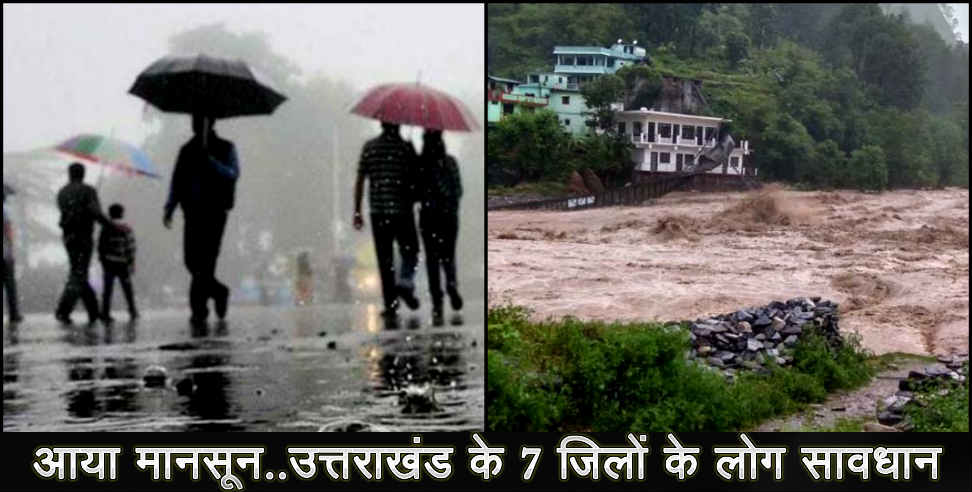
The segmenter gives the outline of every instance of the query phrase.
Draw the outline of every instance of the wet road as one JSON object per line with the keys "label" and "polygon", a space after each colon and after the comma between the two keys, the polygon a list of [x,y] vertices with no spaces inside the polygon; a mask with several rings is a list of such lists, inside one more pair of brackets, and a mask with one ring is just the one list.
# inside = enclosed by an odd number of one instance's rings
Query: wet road
{"label": "wet road", "polygon": [[[431,327],[427,313],[411,318],[404,312],[401,329],[388,330],[382,325],[376,305],[338,306],[292,309],[239,308],[232,312],[226,325],[193,330],[182,311],[148,313],[136,324],[58,326],[51,316],[31,316],[20,326],[3,325],[3,431],[359,431],[463,431],[484,429],[484,324],[482,303],[467,306],[464,326]],[[149,387],[142,378],[151,366],[165,367],[168,378],[164,387]],[[401,396],[405,392],[425,395],[407,399]],[[433,392],[435,405],[424,404]]]}

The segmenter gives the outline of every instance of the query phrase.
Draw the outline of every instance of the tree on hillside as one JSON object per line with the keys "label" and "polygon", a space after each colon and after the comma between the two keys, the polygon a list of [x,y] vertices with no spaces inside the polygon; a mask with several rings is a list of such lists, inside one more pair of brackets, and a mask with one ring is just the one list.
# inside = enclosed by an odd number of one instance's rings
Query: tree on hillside
{"label": "tree on hillside", "polygon": [[550,180],[561,180],[573,170],[571,166],[571,137],[564,131],[556,114],[549,110],[544,109],[531,112],[516,113],[503,118],[497,125],[488,132],[488,161],[491,174],[502,176],[493,180],[513,185],[523,181]]}
{"label": "tree on hillside", "polygon": [[611,105],[622,100],[625,88],[625,80],[614,74],[599,77],[583,85],[580,90],[588,110],[585,115],[594,122],[596,128],[603,130],[610,130],[614,125],[614,111]]}

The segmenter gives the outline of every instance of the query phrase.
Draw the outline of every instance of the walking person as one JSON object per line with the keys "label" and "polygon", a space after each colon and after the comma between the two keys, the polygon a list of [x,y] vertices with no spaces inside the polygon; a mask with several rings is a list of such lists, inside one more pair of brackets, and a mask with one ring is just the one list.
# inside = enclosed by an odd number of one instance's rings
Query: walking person
{"label": "walking person", "polygon": [[215,273],[229,212],[233,209],[235,202],[235,189],[239,176],[239,164],[235,146],[231,141],[220,138],[213,129],[214,120],[196,113],[192,118],[194,136],[180,150],[172,177],[169,197],[165,207],[164,226],[169,229],[176,207],[181,207],[184,219],[184,263],[192,277],[189,295],[192,314],[191,321],[194,325],[206,323],[209,316],[208,302],[212,298],[217,316],[222,321],[227,317],[230,289],[215,278]]}
{"label": "walking person", "polygon": [[[369,181],[369,199],[371,223],[382,286],[385,310],[382,314],[386,321],[392,324],[397,320],[398,298],[402,298],[411,310],[419,309],[419,301],[415,296],[414,278],[418,261],[418,244],[413,205],[415,201],[414,172],[417,157],[411,144],[401,138],[398,124],[382,122],[382,134],[366,143],[360,159],[354,193],[355,208],[354,229],[361,230],[364,224],[361,208],[365,178]],[[401,255],[401,270],[397,282],[394,256],[394,245],[397,241],[400,257]]]}
{"label": "walking person", "polygon": [[14,241],[12,224],[9,219],[6,202],[7,189],[4,184],[3,191],[3,281],[4,292],[7,302],[7,311],[10,323],[16,324],[22,322],[23,318],[19,309],[19,300],[17,292],[15,274],[15,266],[13,250]]}
{"label": "walking person", "polygon": [[443,323],[443,299],[444,295],[441,284],[441,276],[444,272],[447,290],[453,310],[458,311],[463,308],[463,300],[458,291],[455,254],[459,223],[459,203],[463,193],[459,169],[456,161],[452,156],[447,154],[441,131],[428,129],[423,136],[423,149],[421,157],[420,180],[422,184],[421,199],[420,226],[426,255],[430,292],[433,304],[433,324],[440,327]]}
{"label": "walking person", "polygon": [[114,204],[109,207],[109,215],[113,222],[114,228],[102,228],[99,240],[99,256],[104,276],[104,286],[102,310],[102,319],[107,323],[115,322],[111,315],[111,309],[114,281],[118,279],[128,305],[131,320],[136,320],[139,316],[135,302],[131,277],[135,272],[136,241],[131,227],[123,221],[124,213],[124,207],[119,204]]}
{"label": "walking person", "polygon": [[88,274],[94,247],[94,225],[97,221],[104,228],[113,228],[111,222],[102,212],[97,192],[94,188],[84,183],[85,167],[79,163],[74,163],[69,166],[69,183],[58,192],[57,201],[61,216],[59,224],[61,228],[70,266],[70,273],[63,293],[56,309],[56,319],[65,324],[73,323],[70,317],[80,297],[88,314],[90,323],[96,323],[100,316],[96,295],[88,282]]}

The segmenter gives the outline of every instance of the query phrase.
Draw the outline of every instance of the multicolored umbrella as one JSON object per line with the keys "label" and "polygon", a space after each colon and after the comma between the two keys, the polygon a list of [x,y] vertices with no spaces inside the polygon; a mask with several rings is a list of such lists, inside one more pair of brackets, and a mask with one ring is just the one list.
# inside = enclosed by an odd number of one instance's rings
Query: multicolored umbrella
{"label": "multicolored umbrella", "polygon": [[74,137],[56,146],[55,150],[76,158],[83,163],[92,163],[101,165],[118,172],[130,176],[145,176],[155,178],[161,178],[155,166],[146,154],[138,148],[119,140],[98,135],[85,134]]}
{"label": "multicolored umbrella", "polygon": [[372,89],[351,109],[351,113],[391,123],[418,126],[430,129],[458,131],[474,131],[479,129],[476,119],[462,102],[443,92],[414,83],[396,83],[382,85]]}

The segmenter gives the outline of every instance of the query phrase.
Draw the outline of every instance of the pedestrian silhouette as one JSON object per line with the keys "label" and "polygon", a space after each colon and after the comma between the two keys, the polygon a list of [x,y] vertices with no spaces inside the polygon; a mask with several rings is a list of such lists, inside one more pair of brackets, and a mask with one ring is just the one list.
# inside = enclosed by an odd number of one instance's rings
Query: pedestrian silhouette
{"label": "pedestrian silhouette", "polygon": [[88,281],[88,273],[94,249],[94,226],[97,221],[104,227],[113,227],[110,221],[102,212],[97,192],[94,188],[84,183],[85,167],[79,163],[74,163],[69,166],[69,183],[60,190],[57,196],[57,201],[61,216],[59,224],[62,230],[63,241],[69,259],[70,271],[66,285],[56,310],[56,318],[63,323],[72,324],[71,315],[80,297],[88,314],[90,323],[95,323],[100,315],[96,296]]}
{"label": "pedestrian silhouette", "polygon": [[124,207],[119,204],[114,204],[109,207],[109,215],[113,222],[114,228],[102,228],[99,240],[99,256],[104,276],[104,285],[102,315],[103,320],[107,323],[115,321],[111,316],[111,308],[114,280],[118,279],[128,305],[130,317],[133,321],[139,317],[135,302],[131,277],[135,271],[136,241],[131,227],[123,221],[124,213]]}
{"label": "pedestrian silhouette", "polygon": [[[418,261],[418,244],[413,205],[415,201],[414,169],[417,157],[411,144],[403,140],[399,133],[399,125],[382,121],[382,134],[366,143],[362,151],[354,193],[355,206],[354,227],[360,231],[364,224],[361,209],[364,180],[369,180],[369,199],[371,223],[381,280],[385,310],[382,314],[388,322],[396,319],[400,296],[413,311],[419,308],[419,302],[414,293],[415,286],[414,279]],[[394,255],[394,245],[397,241],[403,266],[396,284]]]}
{"label": "pedestrian silhouette", "polygon": [[446,290],[450,298],[452,308],[457,311],[463,308],[463,300],[458,291],[455,255],[459,224],[459,203],[463,193],[460,174],[456,160],[447,154],[441,131],[427,130],[423,137],[423,150],[420,160],[421,205],[420,224],[427,262],[430,292],[433,304],[433,323],[438,326],[443,325],[443,299],[444,295],[441,284],[441,277],[444,272],[446,282]]}
{"label": "pedestrian silhouette", "polygon": [[227,316],[230,289],[215,278],[218,258],[229,212],[234,207],[236,183],[239,177],[239,165],[235,146],[231,141],[220,138],[213,129],[214,119],[197,114],[192,116],[194,136],[180,150],[172,177],[169,197],[165,207],[164,226],[170,228],[175,208],[181,207],[184,219],[184,263],[192,277],[189,295],[193,324],[205,323],[209,315],[208,301],[213,300],[216,313],[221,321]]}
{"label": "pedestrian silhouette", "polygon": [[4,184],[2,197],[3,199],[3,281],[4,293],[8,306],[7,311],[9,319],[12,324],[20,323],[23,319],[19,309],[19,302],[16,285],[15,272],[15,265],[13,247],[14,240],[13,235],[13,228],[8,215],[6,201],[6,187]]}

